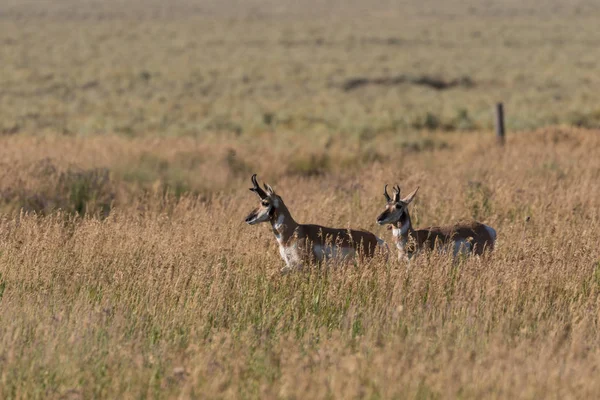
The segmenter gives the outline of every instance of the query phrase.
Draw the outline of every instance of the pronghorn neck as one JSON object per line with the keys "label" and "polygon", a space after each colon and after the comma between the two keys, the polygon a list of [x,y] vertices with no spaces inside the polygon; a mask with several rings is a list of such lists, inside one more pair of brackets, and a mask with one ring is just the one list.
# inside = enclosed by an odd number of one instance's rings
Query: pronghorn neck
{"label": "pronghorn neck", "polygon": [[414,231],[411,221],[410,216],[407,210],[405,210],[400,219],[392,224],[393,228],[393,234],[394,238],[399,239],[407,239]]}
{"label": "pronghorn neck", "polygon": [[392,224],[392,228],[394,240],[396,246],[398,250],[398,256],[399,260],[403,260],[410,259],[412,253],[407,247],[410,237],[414,231],[407,209],[402,215],[399,221]]}
{"label": "pronghorn neck", "polygon": [[280,201],[277,205],[270,217],[270,221],[272,226],[273,232],[280,243],[286,243],[290,237],[292,237],[298,225],[293,218],[290,213],[286,206]]}

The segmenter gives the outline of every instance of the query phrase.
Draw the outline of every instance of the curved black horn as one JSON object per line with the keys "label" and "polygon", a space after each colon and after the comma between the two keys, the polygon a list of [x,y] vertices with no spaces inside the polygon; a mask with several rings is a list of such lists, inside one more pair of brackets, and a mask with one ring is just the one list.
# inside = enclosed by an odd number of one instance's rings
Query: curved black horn
{"label": "curved black horn", "polygon": [[262,199],[263,199],[268,196],[267,195],[263,189],[259,186],[256,178],[257,174],[253,174],[251,178],[252,184],[253,182],[253,187],[248,190],[250,190],[256,193]]}
{"label": "curved black horn", "polygon": [[391,201],[391,197],[389,195],[387,191],[387,185],[388,187],[387,183],[384,187],[384,195],[387,201],[389,202]]}

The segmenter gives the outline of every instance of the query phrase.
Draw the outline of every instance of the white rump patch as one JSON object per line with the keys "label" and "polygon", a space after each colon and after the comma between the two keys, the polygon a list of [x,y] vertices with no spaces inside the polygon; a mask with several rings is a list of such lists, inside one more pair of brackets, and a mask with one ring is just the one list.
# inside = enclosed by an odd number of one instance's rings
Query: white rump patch
{"label": "white rump patch", "polygon": [[495,242],[496,240],[497,234],[495,230],[491,227],[486,225],[484,225],[485,228],[492,239],[492,242]]}
{"label": "white rump patch", "polygon": [[466,240],[455,240],[454,243],[454,249],[453,254],[455,257],[460,254],[469,254],[472,250],[472,246],[470,242]]}

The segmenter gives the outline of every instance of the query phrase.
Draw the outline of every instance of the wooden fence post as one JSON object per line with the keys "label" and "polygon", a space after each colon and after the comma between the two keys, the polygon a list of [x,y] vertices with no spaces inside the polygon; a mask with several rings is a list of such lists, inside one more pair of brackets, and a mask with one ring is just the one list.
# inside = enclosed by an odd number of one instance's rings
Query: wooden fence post
{"label": "wooden fence post", "polygon": [[503,103],[497,103],[495,109],[495,124],[497,141],[500,146],[503,146],[505,142],[505,131],[504,116]]}

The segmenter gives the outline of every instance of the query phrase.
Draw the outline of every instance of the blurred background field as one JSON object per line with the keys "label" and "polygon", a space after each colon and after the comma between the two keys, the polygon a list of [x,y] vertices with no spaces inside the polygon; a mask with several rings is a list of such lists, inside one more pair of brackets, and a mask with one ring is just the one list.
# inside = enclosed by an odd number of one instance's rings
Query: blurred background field
{"label": "blurred background field", "polygon": [[[110,132],[130,136],[196,136],[219,130],[248,136],[267,130],[301,132],[305,137],[347,135],[364,137],[426,129],[455,130],[491,129],[491,106],[498,101],[506,102],[509,130],[521,130],[560,123],[589,127],[600,127],[600,78],[597,73],[600,56],[600,35],[597,29],[600,5],[590,0],[542,2],[505,0],[497,2],[465,1],[288,1],[126,1],[106,0],[74,1],[6,0],[0,8],[1,27],[0,132],[54,133],[84,135]],[[364,84],[351,84],[362,78]]]}
{"label": "blurred background field", "polygon": [[[598,246],[600,157],[600,75],[600,4],[594,1],[376,1],[263,0],[229,1],[3,0],[0,11],[0,398],[548,398],[591,398],[600,390],[596,377],[600,362],[600,250]],[[253,172],[274,186],[299,222],[368,229],[389,241],[390,233],[373,222],[383,207],[383,183],[400,184],[405,191],[421,186],[412,214],[417,227],[474,218],[493,226],[500,235],[493,257],[452,262],[434,254],[416,260],[412,268],[380,260],[343,269],[314,269],[304,274],[278,275],[282,263],[270,229],[243,225],[243,218],[257,201],[247,189]],[[508,135],[505,148],[495,146],[492,108],[497,101],[505,102]]]}
{"label": "blurred background field", "polygon": [[[360,168],[365,163],[388,160],[390,155],[446,148],[450,132],[474,132],[473,138],[489,133],[493,125],[492,106],[504,101],[510,133],[558,124],[591,128],[600,128],[600,77],[597,73],[600,58],[599,5],[592,1],[559,2],[509,1],[496,2],[460,1],[391,2],[387,1],[199,1],[70,1],[6,0],[0,8],[0,61],[0,134],[7,138],[19,134],[69,137],[75,143],[92,136],[94,145],[75,158],[61,152],[59,159],[107,169],[111,178],[146,188],[158,184],[177,192],[203,193],[225,189],[230,178],[250,173],[260,166],[247,159],[276,154],[278,158],[265,173],[274,176],[289,174],[313,175],[337,169]],[[101,153],[119,140],[135,153],[100,162]],[[207,179],[206,174],[216,164],[229,164],[229,174]],[[180,143],[157,153],[152,150],[167,143]],[[30,165],[10,164],[24,173]]]}

